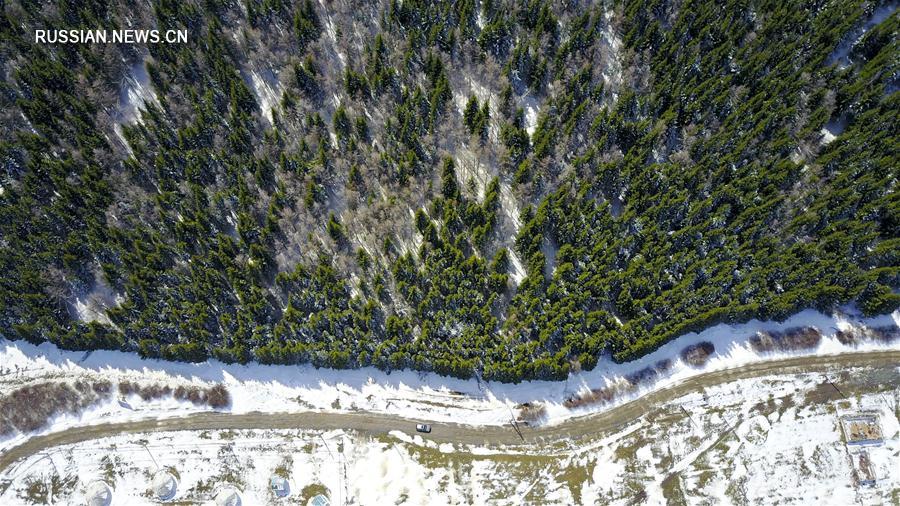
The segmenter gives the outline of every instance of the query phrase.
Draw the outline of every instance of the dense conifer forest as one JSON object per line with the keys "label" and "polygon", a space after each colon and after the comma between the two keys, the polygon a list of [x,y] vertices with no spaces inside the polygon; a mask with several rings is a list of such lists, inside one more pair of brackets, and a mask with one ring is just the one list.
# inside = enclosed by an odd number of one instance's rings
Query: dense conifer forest
{"label": "dense conifer forest", "polygon": [[[782,318],[807,307],[829,310],[851,301],[867,314],[889,313],[900,305],[900,137],[900,60],[897,3],[852,0],[629,0],[608,2],[519,0],[382,0],[378,1],[196,0],[5,0],[0,20],[0,331],[5,338],[54,343],[65,349],[121,349],[164,359],[412,369],[501,381],[563,378],[571,371],[593,368],[602,352],[621,362],[646,354],[677,335],[723,322]],[[187,29],[187,44],[37,44],[36,29]]]}

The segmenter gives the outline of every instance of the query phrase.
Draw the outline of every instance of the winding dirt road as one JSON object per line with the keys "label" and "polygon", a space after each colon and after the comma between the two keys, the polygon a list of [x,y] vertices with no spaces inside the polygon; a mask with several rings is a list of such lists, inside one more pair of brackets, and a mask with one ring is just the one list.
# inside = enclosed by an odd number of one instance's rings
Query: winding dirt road
{"label": "winding dirt road", "polygon": [[[700,374],[668,387],[657,390],[631,401],[603,412],[576,417],[556,425],[535,427],[522,427],[522,437],[509,426],[473,426],[445,423],[434,424],[433,433],[424,436],[437,442],[472,444],[541,445],[563,440],[574,441],[601,432],[612,430],[641,416],[655,407],[692,392],[741,379],[778,374],[815,373],[830,373],[850,367],[867,367],[886,368],[886,381],[900,389],[900,350],[849,353],[835,356],[807,356],[761,362],[735,368]],[[386,414],[364,413],[329,413],[317,412],[295,413],[253,413],[240,414],[218,413],[199,413],[177,418],[155,419],[85,426],[34,437],[0,455],[0,475],[15,462],[48,448],[124,434],[193,430],[256,429],[307,429],[318,430],[347,429],[369,434],[382,434],[396,430],[414,435],[415,421]]]}

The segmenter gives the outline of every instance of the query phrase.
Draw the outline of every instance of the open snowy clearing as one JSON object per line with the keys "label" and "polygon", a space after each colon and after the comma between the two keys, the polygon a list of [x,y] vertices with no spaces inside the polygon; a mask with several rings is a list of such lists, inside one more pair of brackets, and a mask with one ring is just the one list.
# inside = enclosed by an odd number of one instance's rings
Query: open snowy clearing
{"label": "open snowy clearing", "polygon": [[[632,504],[775,504],[803,502],[821,504],[892,504],[900,497],[900,424],[898,414],[900,368],[889,366],[877,368],[852,368],[830,373],[775,375],[734,381],[682,396],[647,411],[643,416],[616,429],[566,441],[489,446],[441,443],[395,431],[378,437],[346,430],[230,430],[161,432],[118,436],[51,448],[18,462],[0,474],[1,504],[84,504],[100,481],[110,490],[111,504],[154,504],[153,478],[164,472],[175,477],[174,503],[208,505],[221,490],[235,490],[243,504],[304,504],[314,494],[323,494],[334,504]],[[842,417],[863,413],[876,418],[882,438],[862,445],[849,444],[841,429]],[[285,479],[287,495],[279,499],[269,486],[273,477]],[[862,451],[873,483],[862,483],[858,462]]]}
{"label": "open snowy clearing", "polygon": [[[310,366],[229,365],[214,361],[192,364],[139,359],[135,354],[105,351],[88,353],[62,351],[49,344],[35,346],[25,342],[0,340],[0,397],[22,386],[50,380],[71,382],[104,380],[120,386],[124,382],[205,388],[222,383],[231,394],[231,405],[218,410],[234,413],[267,412],[368,412],[394,415],[406,418],[494,426],[508,424],[520,404],[540,402],[545,412],[539,422],[554,425],[577,416],[602,411],[700,374],[788,356],[839,354],[855,350],[899,350],[900,341],[862,341],[850,346],[833,337],[838,330],[873,328],[897,329],[900,312],[868,319],[843,314],[830,316],[809,310],[798,314],[781,323],[752,321],[741,325],[719,325],[699,333],[682,336],[642,359],[619,365],[604,356],[593,371],[571,375],[566,382],[539,381],[506,384],[461,380],[411,371],[383,372],[375,369],[343,370],[316,369]],[[16,446],[36,434],[63,430],[67,427],[141,419],[176,417],[211,409],[206,406],[169,397],[145,399],[134,393],[124,396],[113,395],[92,404],[79,413],[58,415],[39,431],[7,435],[0,440],[0,451]],[[815,348],[792,352],[756,353],[748,340],[758,331],[780,331],[800,327],[816,327],[824,336]],[[672,361],[665,374],[651,382],[643,383],[608,402],[567,408],[566,400],[595,388],[621,383],[624,378],[662,361]],[[678,354],[687,346],[705,342],[713,343],[715,350],[702,367],[693,367],[683,362]]]}

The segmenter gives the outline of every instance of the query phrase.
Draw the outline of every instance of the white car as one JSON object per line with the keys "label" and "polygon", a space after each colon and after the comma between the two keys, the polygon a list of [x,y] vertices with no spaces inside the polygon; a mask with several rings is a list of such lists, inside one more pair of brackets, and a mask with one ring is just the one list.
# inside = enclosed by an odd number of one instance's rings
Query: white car
{"label": "white car", "polygon": [[426,433],[430,433],[431,431],[431,426],[428,424],[416,424],[416,431],[419,432]]}

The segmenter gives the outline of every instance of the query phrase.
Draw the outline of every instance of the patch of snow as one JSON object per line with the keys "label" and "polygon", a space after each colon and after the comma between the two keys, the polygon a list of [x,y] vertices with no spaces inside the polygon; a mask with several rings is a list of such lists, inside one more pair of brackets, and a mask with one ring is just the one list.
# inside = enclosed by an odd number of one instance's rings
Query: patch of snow
{"label": "patch of snow", "polygon": [[[468,81],[470,88],[471,92],[476,96],[480,104],[481,104],[487,101],[491,101],[493,94],[488,88],[476,79],[469,78]],[[492,116],[496,115],[492,106],[491,112]]]}
{"label": "patch of snow", "polygon": [[501,192],[500,197],[502,208],[506,215],[513,225],[514,229],[511,235],[515,236],[521,228],[521,221],[517,202],[511,190],[509,183],[505,182],[500,182],[500,188]]}
{"label": "patch of snow", "polygon": [[453,91],[453,101],[460,115],[463,115],[468,101],[468,97],[462,93],[458,91]]}
{"label": "patch of snow", "polygon": [[121,144],[125,148],[127,153],[129,157],[133,157],[134,155],[133,151],[125,137],[120,123],[114,123],[113,127],[114,133]]}
{"label": "patch of snow", "polygon": [[611,101],[607,104],[614,104],[618,98],[622,83],[623,74],[622,55],[622,42],[612,23],[612,12],[608,10],[603,14],[604,25],[601,29],[601,50],[597,52],[598,61],[594,65],[601,70],[605,88]]}
{"label": "patch of snow", "polygon": [[545,267],[544,272],[547,277],[551,277],[556,268],[556,258],[558,250],[558,245],[551,239],[545,239],[541,244],[541,251],[545,258]]}
{"label": "patch of snow", "polygon": [[464,113],[465,107],[468,102],[470,96],[475,96],[478,101],[480,108],[485,103],[489,103],[490,120],[490,124],[488,128],[488,138],[494,143],[498,142],[500,128],[498,119],[500,116],[494,96],[494,92],[476,78],[468,74],[464,74],[464,79],[454,79],[452,83],[452,89],[461,91],[454,91],[453,96],[453,100],[460,114]]}
{"label": "patch of snow", "polygon": [[537,99],[533,96],[527,94],[521,98],[524,114],[524,120],[525,128],[530,138],[533,135],[538,121],[538,110],[540,105]]}
{"label": "patch of snow", "polygon": [[[395,235],[396,239],[401,251],[405,251],[411,253],[413,257],[418,258],[419,251],[425,238],[414,227],[411,234],[407,239],[403,237],[399,234]],[[408,207],[409,214],[414,224],[415,220],[415,211],[410,207]]]}
{"label": "patch of snow", "polygon": [[896,11],[900,3],[896,2],[892,2],[876,9],[866,21],[843,37],[838,45],[826,61],[826,66],[837,64],[840,69],[844,69],[850,65],[850,53],[856,44],[860,42],[867,32],[884,21]]}
{"label": "patch of snow", "polygon": [[826,145],[832,142],[838,136],[843,133],[848,125],[849,121],[845,115],[840,117],[831,119],[821,130],[820,132],[822,136],[821,141],[821,145]]}
{"label": "patch of snow", "polygon": [[338,48],[338,43],[335,25],[332,16],[328,12],[328,8],[323,0],[319,0],[319,4],[324,11],[326,11],[325,18],[325,31],[330,43],[327,45],[337,58],[340,64],[340,69],[342,72],[346,65],[346,56]]}
{"label": "patch of snow", "polygon": [[20,111],[20,115],[22,119],[25,123],[31,133],[36,134],[38,133],[34,128],[31,122],[30,121],[23,112]]}
{"label": "patch of snow", "polygon": [[150,81],[144,60],[131,64],[129,70],[123,78],[120,86],[118,112],[116,122],[120,124],[132,124],[136,122],[141,122],[141,110],[148,104],[160,105],[158,99]]}
{"label": "patch of snow", "polygon": [[265,70],[260,72],[255,70],[250,72],[249,79],[251,86],[255,93],[261,110],[264,116],[271,124],[273,120],[273,108],[279,104],[281,99],[282,89],[274,72],[270,70]]}
{"label": "patch of snow", "polygon": [[105,312],[101,311],[89,306],[87,298],[76,298],[74,305],[77,316],[82,322],[86,322],[95,321],[107,324],[111,323]]}
{"label": "patch of snow", "polygon": [[526,276],[526,272],[522,263],[517,254],[513,249],[509,249],[509,255],[511,266],[511,276],[516,285],[518,285],[524,280]]}
{"label": "patch of snow", "polygon": [[624,200],[626,191],[624,188],[619,195],[613,197],[610,201],[610,211],[613,217],[620,217],[624,210]]}
{"label": "patch of snow", "polygon": [[75,295],[69,303],[71,310],[74,310],[75,315],[80,321],[85,322],[97,321],[101,323],[110,324],[111,322],[106,314],[107,309],[119,306],[125,299],[124,295],[116,291],[108,285],[101,274],[95,273],[93,285],[90,290]]}

